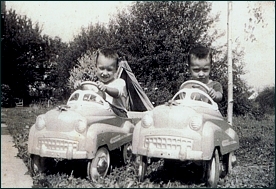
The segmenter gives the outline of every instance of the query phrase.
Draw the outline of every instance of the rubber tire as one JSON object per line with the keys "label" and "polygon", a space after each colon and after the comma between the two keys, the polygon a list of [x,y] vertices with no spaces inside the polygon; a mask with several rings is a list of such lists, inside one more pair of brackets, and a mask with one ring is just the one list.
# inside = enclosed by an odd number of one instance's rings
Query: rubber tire
{"label": "rubber tire", "polygon": [[210,161],[207,161],[206,166],[205,173],[206,171],[206,176],[205,180],[206,184],[207,187],[216,188],[219,180],[220,172],[219,168],[220,164],[219,159],[219,154],[217,149],[216,148]]}
{"label": "rubber tire", "polygon": [[32,174],[34,175],[39,173],[43,173],[46,172],[47,168],[47,158],[38,156],[39,155],[31,155],[30,163],[31,169]]}
{"label": "rubber tire", "polygon": [[227,173],[230,174],[231,173],[233,168],[233,164],[232,160],[233,158],[234,152],[230,152],[228,156],[228,162],[227,169]]}
{"label": "rubber tire", "polygon": [[123,161],[125,165],[132,161],[133,159],[132,148],[132,144],[130,143],[128,143],[124,145],[123,148],[122,157],[123,155]]}
{"label": "rubber tire", "polygon": [[139,182],[143,182],[145,178],[145,176],[147,169],[147,157],[145,156],[138,156],[136,157],[141,159],[138,160],[138,166],[139,164],[138,169],[138,178]]}
{"label": "rubber tire", "polygon": [[[107,148],[106,147],[102,147],[98,149],[96,153],[95,158],[94,158],[89,162],[88,163],[87,168],[87,172],[89,179],[96,182],[99,178],[99,177],[103,177],[102,178],[106,176],[109,170],[110,166],[110,154]],[[98,169],[99,163],[104,164],[101,170]]]}

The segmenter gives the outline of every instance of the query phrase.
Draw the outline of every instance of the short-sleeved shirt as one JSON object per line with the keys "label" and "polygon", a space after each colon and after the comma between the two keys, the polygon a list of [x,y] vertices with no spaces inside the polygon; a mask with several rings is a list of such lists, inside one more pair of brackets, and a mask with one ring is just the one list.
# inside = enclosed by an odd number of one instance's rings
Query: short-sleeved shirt
{"label": "short-sleeved shirt", "polygon": [[221,92],[221,94],[223,94],[223,90],[222,86],[219,82],[215,81],[209,80],[208,84],[206,84],[208,87],[214,89],[216,91]]}
{"label": "short-sleeved shirt", "polygon": [[106,92],[106,101],[107,101],[113,105],[124,110],[126,110],[126,107],[127,93],[125,80],[118,78],[119,79],[115,79],[106,85],[107,86],[118,89],[119,92],[118,97],[119,98],[114,98],[108,94]]}

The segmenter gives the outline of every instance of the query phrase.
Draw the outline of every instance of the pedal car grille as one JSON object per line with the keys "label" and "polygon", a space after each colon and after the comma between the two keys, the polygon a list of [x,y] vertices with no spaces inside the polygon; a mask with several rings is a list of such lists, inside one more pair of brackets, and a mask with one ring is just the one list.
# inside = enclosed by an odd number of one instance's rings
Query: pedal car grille
{"label": "pedal car grille", "polygon": [[68,150],[66,149],[70,146],[72,146],[73,149],[77,150],[78,144],[78,142],[76,141],[62,139],[48,138],[39,138],[39,140],[38,145],[40,146],[44,145],[47,149],[52,150]]}
{"label": "pedal car grille", "polygon": [[144,144],[147,149],[150,145],[156,147],[154,148],[163,149],[176,149],[180,150],[181,146],[186,145],[184,146],[192,148],[192,145],[193,141],[189,139],[179,137],[163,136],[151,136],[145,138],[145,144]]}

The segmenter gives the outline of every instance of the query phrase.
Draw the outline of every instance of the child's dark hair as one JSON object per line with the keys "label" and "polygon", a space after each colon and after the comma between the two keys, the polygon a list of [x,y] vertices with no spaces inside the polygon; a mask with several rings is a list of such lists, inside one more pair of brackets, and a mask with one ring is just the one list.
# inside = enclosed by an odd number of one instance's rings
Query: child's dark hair
{"label": "child's dark hair", "polygon": [[97,64],[98,58],[100,54],[101,54],[106,57],[108,58],[112,58],[116,59],[116,68],[118,68],[118,64],[119,58],[118,53],[116,52],[117,51],[111,48],[104,48],[102,49],[98,49],[96,53],[96,66]]}
{"label": "child's dark hair", "polygon": [[211,49],[200,45],[195,47],[194,47],[189,51],[188,60],[188,65],[190,66],[191,60],[194,56],[195,57],[199,59],[205,59],[209,58],[210,59],[210,63],[212,66],[212,56]]}

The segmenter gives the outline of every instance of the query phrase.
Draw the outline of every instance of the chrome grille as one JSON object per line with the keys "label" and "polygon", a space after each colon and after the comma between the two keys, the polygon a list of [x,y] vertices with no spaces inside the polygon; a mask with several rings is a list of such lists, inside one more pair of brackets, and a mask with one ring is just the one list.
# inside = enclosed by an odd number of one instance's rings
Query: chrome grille
{"label": "chrome grille", "polygon": [[194,142],[190,139],[183,138],[179,137],[165,136],[147,136],[149,137],[145,137],[145,144],[144,144],[147,149],[150,145],[153,146],[158,149],[168,149],[168,150],[172,149],[180,150],[181,146],[183,146],[183,145],[187,147],[192,148],[192,143]]}
{"label": "chrome grille", "polygon": [[62,151],[67,150],[68,147],[71,146],[73,147],[73,149],[77,150],[78,146],[78,142],[76,141],[62,139],[50,138],[39,138],[39,142],[38,143],[39,147],[43,145],[46,146],[47,149],[52,150],[60,150]]}

